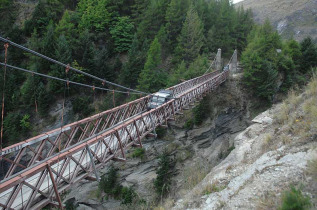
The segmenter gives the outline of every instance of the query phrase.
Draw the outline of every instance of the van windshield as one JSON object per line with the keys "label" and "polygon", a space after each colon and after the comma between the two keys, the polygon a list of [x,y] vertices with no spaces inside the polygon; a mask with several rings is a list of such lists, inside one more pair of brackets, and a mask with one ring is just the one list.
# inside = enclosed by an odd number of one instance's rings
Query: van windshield
{"label": "van windshield", "polygon": [[165,98],[163,97],[153,97],[152,100],[152,102],[161,102],[161,103],[165,102]]}

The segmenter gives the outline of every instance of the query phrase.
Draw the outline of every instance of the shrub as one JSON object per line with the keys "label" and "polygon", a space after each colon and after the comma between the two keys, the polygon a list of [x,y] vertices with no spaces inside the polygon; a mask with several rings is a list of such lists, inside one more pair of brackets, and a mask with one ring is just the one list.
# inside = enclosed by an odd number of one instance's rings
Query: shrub
{"label": "shrub", "polygon": [[283,196],[282,197],[282,203],[279,209],[280,210],[303,210],[308,209],[311,205],[310,198],[302,194],[301,190],[297,189],[293,186],[292,187],[291,185],[290,190],[284,192]]}
{"label": "shrub", "polygon": [[160,127],[156,128],[157,139],[158,138],[162,138],[166,135],[167,129]]}
{"label": "shrub", "polygon": [[123,187],[121,190],[121,201],[122,199],[121,203],[124,204],[131,204],[136,196],[136,192],[134,191],[132,187]]}
{"label": "shrub", "polygon": [[75,199],[76,198],[72,198],[68,200],[65,202],[65,209],[68,210],[76,210]]}
{"label": "shrub", "polygon": [[208,108],[209,104],[209,102],[207,98],[205,97],[200,103],[199,105],[195,107],[193,111],[194,113],[194,124],[197,125],[201,125],[201,124],[207,117],[210,112]]}
{"label": "shrub", "polygon": [[141,157],[139,158],[143,159],[145,153],[145,149],[143,148],[136,148],[133,152],[132,157],[134,158]]}
{"label": "shrub", "polygon": [[107,193],[107,196],[111,196],[116,199],[121,199],[121,203],[124,204],[128,204],[132,203],[135,199],[137,194],[136,193],[133,189],[132,187],[124,187],[117,182],[118,174],[117,175],[117,170],[114,166],[110,166],[110,168],[107,174],[101,177],[101,179],[99,183],[99,190],[104,192]]}
{"label": "shrub", "polygon": [[21,127],[23,132],[28,132],[26,131],[30,130],[31,126],[30,121],[29,123],[30,117],[30,115],[26,114],[25,114],[20,121],[20,127]]}
{"label": "shrub", "polygon": [[109,195],[113,196],[113,197],[117,198],[120,194],[121,189],[117,182],[117,170],[115,167],[111,166],[107,174],[102,176],[100,181],[99,184],[99,189],[103,191]]}
{"label": "shrub", "polygon": [[157,176],[157,177],[154,182],[154,186],[156,191],[158,195],[163,196],[161,197],[166,196],[169,191],[171,183],[172,172],[174,167],[174,162],[168,155],[167,151],[164,151],[162,155],[160,157],[159,163],[159,167],[156,172]]}
{"label": "shrub", "polygon": [[231,151],[235,149],[235,146],[233,145],[229,147],[226,151],[222,151],[218,154],[218,158],[221,159],[225,159],[231,152]]}
{"label": "shrub", "polygon": [[190,119],[186,121],[184,127],[186,130],[189,130],[193,128],[194,124],[194,123],[193,119]]}

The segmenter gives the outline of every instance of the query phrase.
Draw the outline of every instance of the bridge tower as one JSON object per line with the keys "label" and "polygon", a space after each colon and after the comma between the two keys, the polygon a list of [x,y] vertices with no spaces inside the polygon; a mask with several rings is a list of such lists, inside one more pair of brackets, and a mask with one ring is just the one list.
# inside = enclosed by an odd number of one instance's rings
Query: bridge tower
{"label": "bridge tower", "polygon": [[238,63],[237,56],[237,50],[235,50],[233,54],[231,62],[229,64],[229,68],[231,76],[233,74],[234,74],[238,73],[237,66],[237,61]]}
{"label": "bridge tower", "polygon": [[219,47],[216,57],[216,69],[217,71],[222,69],[221,54],[221,50]]}

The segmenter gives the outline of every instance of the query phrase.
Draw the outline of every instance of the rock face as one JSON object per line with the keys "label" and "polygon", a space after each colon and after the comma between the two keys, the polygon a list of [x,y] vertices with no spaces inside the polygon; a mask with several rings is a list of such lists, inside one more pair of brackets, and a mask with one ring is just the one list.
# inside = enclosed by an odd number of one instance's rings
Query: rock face
{"label": "rock face", "polygon": [[[153,182],[156,177],[156,170],[158,166],[158,156],[165,150],[167,150],[171,158],[177,161],[173,176],[172,185],[170,194],[173,200],[180,198],[187,192],[188,178],[184,173],[193,167],[199,166],[206,170],[208,170],[223,160],[228,153],[228,148],[233,147],[233,140],[236,135],[247,127],[251,123],[246,116],[248,115],[248,103],[244,94],[241,94],[239,87],[239,79],[229,81],[206,98],[210,101],[209,108],[210,114],[207,120],[204,121],[201,126],[196,126],[192,129],[188,130],[184,128],[185,116],[180,116],[175,121],[170,123],[165,136],[161,139],[144,139],[143,144],[146,151],[145,158],[141,160],[138,158],[129,158],[125,163],[115,162],[105,166],[100,172],[101,175],[107,172],[109,165],[112,164],[119,169],[119,176],[120,183],[124,186],[131,186],[149,205],[158,199],[153,186]],[[66,195],[64,201],[71,200],[76,204],[78,209],[115,209],[122,208],[119,201],[111,199],[108,200],[97,198],[96,194],[98,187],[96,182],[82,181],[74,186]],[[188,110],[184,115],[190,115],[192,111]]]}
{"label": "rock face", "polygon": [[317,0],[267,0],[263,1],[255,0],[245,0],[235,5],[238,6],[244,5],[242,6],[246,9],[251,8],[254,14],[254,20],[258,23],[262,23],[268,18],[280,34],[285,38],[289,38],[293,37],[297,40],[301,41],[305,37],[310,36],[317,42]]}
{"label": "rock face", "polygon": [[[273,114],[276,110],[280,110],[278,105],[277,107],[262,113],[252,120],[254,123],[234,138],[234,142],[235,148],[224,161],[212,169],[202,182],[196,186],[193,190],[176,203],[174,209],[254,209],[259,208],[259,202],[269,193],[273,193],[275,197],[281,194],[282,190],[286,188],[291,184],[297,182],[308,183],[313,181],[303,175],[306,169],[307,161],[317,157],[317,142],[310,142],[291,147],[283,146],[277,148],[276,150],[265,152],[265,145],[269,143],[268,136],[274,131],[273,118]],[[221,191],[210,192],[210,195],[203,195],[206,186],[214,185],[222,185]],[[313,193],[308,196],[313,197]]]}

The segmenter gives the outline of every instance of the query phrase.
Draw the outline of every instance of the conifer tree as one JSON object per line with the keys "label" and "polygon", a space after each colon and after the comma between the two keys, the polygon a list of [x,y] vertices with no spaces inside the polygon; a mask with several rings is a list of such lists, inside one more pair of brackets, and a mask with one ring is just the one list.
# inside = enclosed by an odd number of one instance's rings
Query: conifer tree
{"label": "conifer tree", "polygon": [[170,49],[173,50],[177,44],[177,37],[178,37],[180,33],[182,28],[183,23],[184,19],[185,21],[186,11],[188,7],[188,1],[186,0],[172,0],[169,4],[167,9],[165,18],[167,23],[166,24],[166,30],[169,46]]}
{"label": "conifer tree", "polygon": [[[62,35],[57,39],[57,44],[55,48],[54,58],[59,61],[66,64],[70,64],[72,60],[72,58],[71,49],[70,49],[67,41],[64,35]],[[61,78],[65,78],[70,76],[65,74],[65,68],[60,66],[56,64],[53,64],[51,68],[53,70],[48,74]],[[55,80],[49,80],[49,83],[50,91],[57,93],[63,93],[65,84]]]}
{"label": "conifer tree", "polygon": [[310,37],[306,37],[301,43],[302,60],[301,67],[301,71],[304,73],[308,72],[312,67],[316,67],[317,65],[317,49],[312,40]]}
{"label": "conifer tree", "polygon": [[125,52],[129,50],[132,42],[133,37],[133,33],[134,27],[129,17],[125,16],[123,17],[119,17],[112,28],[110,30],[110,34],[111,34],[114,41],[115,46],[115,50],[120,53],[123,52]]}
{"label": "conifer tree", "polygon": [[281,49],[281,43],[280,36],[273,29],[268,20],[264,25],[258,28],[254,29],[256,31],[251,34],[253,35],[250,39],[250,41],[246,49],[243,53],[241,59],[244,66],[244,82],[246,86],[250,88],[256,96],[264,99],[270,101],[272,100],[272,97],[276,92],[278,88],[277,85],[278,68],[277,63],[280,56],[277,51],[277,49]]}
{"label": "conifer tree", "polygon": [[[129,52],[129,58],[128,62],[124,65],[123,69],[122,80],[124,84],[128,86],[133,88],[137,86],[138,84],[138,79],[141,71],[144,67],[144,64],[146,60],[146,51],[141,49],[141,51],[139,45],[140,45],[140,41],[138,39],[136,35],[135,35],[130,49]],[[143,48],[148,48],[146,47],[140,47]]]}
{"label": "conifer tree", "polygon": [[157,33],[162,25],[165,24],[165,15],[169,0],[149,0],[148,6],[147,7],[143,12],[141,16],[142,16],[142,20],[138,26],[138,28],[137,32],[138,36],[141,40],[150,39],[152,40],[157,34]]}
{"label": "conifer tree", "polygon": [[77,34],[76,27],[75,29],[75,25],[71,20],[71,16],[70,11],[66,10],[65,11],[62,18],[57,25],[55,29],[55,33],[57,37],[58,37],[63,34],[69,42],[70,41],[74,38],[72,37]]}
{"label": "conifer tree", "polygon": [[79,24],[79,28],[83,30],[87,29],[93,31],[97,32],[101,32],[105,31],[106,27],[110,22],[111,18],[111,14],[109,13],[107,9],[107,4],[108,6],[107,0],[84,0],[83,4],[79,4],[79,10],[81,15],[81,19]]}
{"label": "conifer tree", "polygon": [[178,39],[178,47],[176,48],[176,52],[180,57],[182,59],[187,63],[189,63],[195,59],[198,56],[203,45],[205,40],[203,32],[203,24],[200,19],[197,12],[193,7],[192,5],[191,5],[187,13],[186,19],[183,25],[183,27],[180,35]]}
{"label": "conifer tree", "polygon": [[150,48],[147,55],[147,59],[143,69],[140,74],[139,78],[139,82],[138,89],[144,91],[151,92],[155,92],[159,90],[161,88],[165,87],[166,83],[166,76],[165,72],[161,68],[161,46],[158,40],[158,38],[155,38],[151,44]]}

